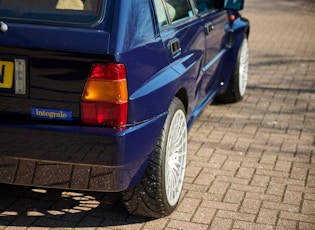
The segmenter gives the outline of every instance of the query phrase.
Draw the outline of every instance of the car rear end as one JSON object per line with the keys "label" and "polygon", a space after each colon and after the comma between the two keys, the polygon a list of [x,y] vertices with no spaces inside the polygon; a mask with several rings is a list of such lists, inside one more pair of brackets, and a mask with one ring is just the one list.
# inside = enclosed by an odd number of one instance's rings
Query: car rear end
{"label": "car rear end", "polygon": [[[151,122],[127,128],[128,106],[128,88],[125,64],[115,62],[115,56],[109,53],[111,24],[113,1],[99,0],[76,0],[68,1],[48,0],[44,1],[18,0],[2,0],[0,4],[1,23],[0,48],[0,182],[16,184],[91,190],[122,191],[131,185],[139,173],[144,170],[149,149],[153,149],[156,141],[145,133],[149,132],[158,137],[163,120],[158,118]],[[134,141],[143,136],[143,143],[138,144]],[[131,149],[134,154],[128,155],[126,149]]]}

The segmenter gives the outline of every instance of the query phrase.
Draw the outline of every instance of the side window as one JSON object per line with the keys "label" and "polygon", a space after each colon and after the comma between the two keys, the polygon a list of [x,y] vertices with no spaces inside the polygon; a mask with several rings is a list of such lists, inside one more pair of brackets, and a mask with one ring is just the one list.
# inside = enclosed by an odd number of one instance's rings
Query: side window
{"label": "side window", "polygon": [[200,14],[210,11],[211,11],[215,8],[214,5],[213,0],[194,0],[199,13]]}
{"label": "side window", "polygon": [[173,22],[184,18],[189,17],[193,15],[189,2],[189,0],[167,0],[164,2],[166,2],[168,13],[169,13],[171,22]]}
{"label": "side window", "polygon": [[189,3],[189,0],[154,0],[155,4],[156,11],[158,19],[158,22],[160,27],[168,24],[168,17],[170,23],[176,22],[176,21],[184,18],[193,16],[193,12]]}
{"label": "side window", "polygon": [[102,16],[104,7],[101,7],[106,5],[107,0],[0,0],[0,10],[1,20],[11,19],[32,22],[47,24],[55,24],[76,25],[80,24],[84,26],[90,26],[91,24],[98,23]]}
{"label": "side window", "polygon": [[160,27],[168,24],[167,17],[163,4],[162,0],[154,0],[155,4],[156,12],[158,20],[159,25]]}

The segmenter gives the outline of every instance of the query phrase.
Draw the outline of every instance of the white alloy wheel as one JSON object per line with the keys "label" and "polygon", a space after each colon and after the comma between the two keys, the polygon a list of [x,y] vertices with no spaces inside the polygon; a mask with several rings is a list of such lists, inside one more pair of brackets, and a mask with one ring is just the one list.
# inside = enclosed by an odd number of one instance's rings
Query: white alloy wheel
{"label": "white alloy wheel", "polygon": [[167,140],[166,154],[165,163],[165,187],[167,199],[170,205],[173,206],[177,203],[180,197],[182,189],[184,179],[186,163],[187,149],[187,127],[185,113],[180,109],[175,112],[170,125],[169,132]]}
{"label": "white alloy wheel", "polygon": [[243,97],[245,94],[247,84],[248,72],[248,44],[247,39],[244,39],[244,40],[241,47],[239,61],[239,92],[241,97]]}
{"label": "white alloy wheel", "polygon": [[217,96],[216,100],[223,102],[229,103],[238,102],[242,100],[246,92],[247,83],[248,77],[249,57],[248,41],[247,37],[245,37],[242,42],[238,51],[238,55],[236,61],[235,66],[229,80],[228,85],[225,92]]}

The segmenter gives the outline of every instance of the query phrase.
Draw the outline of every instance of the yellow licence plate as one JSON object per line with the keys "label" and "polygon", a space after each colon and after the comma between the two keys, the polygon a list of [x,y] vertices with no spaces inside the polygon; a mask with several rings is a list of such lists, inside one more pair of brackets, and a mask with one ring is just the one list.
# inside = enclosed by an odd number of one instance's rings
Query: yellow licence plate
{"label": "yellow licence plate", "polygon": [[9,89],[11,89],[13,85],[13,78],[14,68],[14,64],[13,62],[5,61],[0,61],[0,88]]}

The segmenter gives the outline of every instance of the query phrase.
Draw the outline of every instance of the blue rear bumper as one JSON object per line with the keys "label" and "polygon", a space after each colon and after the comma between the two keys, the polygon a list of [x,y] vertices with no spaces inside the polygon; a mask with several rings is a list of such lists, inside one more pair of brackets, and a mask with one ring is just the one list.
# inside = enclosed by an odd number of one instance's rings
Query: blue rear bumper
{"label": "blue rear bumper", "polygon": [[75,126],[64,126],[29,124],[18,124],[5,121],[0,121],[0,144],[1,148],[0,159],[0,182],[5,183],[56,188],[101,191],[121,191],[138,183],[141,178],[144,171],[154,149],[166,118],[166,113],[155,118],[122,131],[107,128]]}

